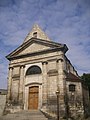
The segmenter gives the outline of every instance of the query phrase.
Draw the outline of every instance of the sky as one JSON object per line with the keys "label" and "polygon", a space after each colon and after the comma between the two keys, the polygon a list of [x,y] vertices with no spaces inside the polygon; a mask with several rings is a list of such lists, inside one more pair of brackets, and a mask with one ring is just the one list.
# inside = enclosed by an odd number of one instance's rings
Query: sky
{"label": "sky", "polygon": [[77,71],[78,71],[79,75],[81,75],[84,73],[90,73],[90,0],[0,0],[0,89],[7,88],[8,67],[9,61],[4,57],[7,55],[15,49],[20,45],[22,44],[26,36],[30,31],[32,27],[35,23],[37,23],[47,35],[47,36],[55,42],[58,42],[67,45],[69,49],[67,53],[66,54]]}

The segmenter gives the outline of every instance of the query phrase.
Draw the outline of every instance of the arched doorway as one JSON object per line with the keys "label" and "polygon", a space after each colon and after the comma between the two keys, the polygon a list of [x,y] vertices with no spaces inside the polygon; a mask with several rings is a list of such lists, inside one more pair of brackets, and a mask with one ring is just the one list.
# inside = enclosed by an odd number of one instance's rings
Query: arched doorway
{"label": "arched doorway", "polygon": [[36,65],[32,65],[34,66],[31,66],[27,69],[26,74],[26,80],[28,84],[27,83],[28,91],[28,109],[39,109],[40,105],[40,98],[41,100],[40,96],[40,92],[41,94],[40,89],[41,88],[40,85],[39,81],[41,78],[41,74],[42,72],[40,67]]}

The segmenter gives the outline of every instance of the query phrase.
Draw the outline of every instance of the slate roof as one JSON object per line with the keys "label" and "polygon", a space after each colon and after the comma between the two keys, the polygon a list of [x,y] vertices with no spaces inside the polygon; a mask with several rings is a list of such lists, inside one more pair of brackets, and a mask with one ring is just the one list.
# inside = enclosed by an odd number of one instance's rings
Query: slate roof
{"label": "slate roof", "polygon": [[70,72],[68,73],[67,74],[66,80],[68,81],[77,82],[81,82],[81,78],[80,77],[73,74],[73,73]]}

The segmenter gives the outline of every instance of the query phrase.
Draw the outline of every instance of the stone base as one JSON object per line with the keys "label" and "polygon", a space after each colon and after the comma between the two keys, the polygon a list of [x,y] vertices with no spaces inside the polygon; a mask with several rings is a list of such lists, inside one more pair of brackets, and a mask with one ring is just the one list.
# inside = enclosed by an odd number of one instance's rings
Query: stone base
{"label": "stone base", "polygon": [[56,120],[56,114],[51,114],[53,113],[48,112],[48,110],[44,109],[40,109],[41,112],[48,118]]}
{"label": "stone base", "polygon": [[14,105],[9,103],[6,103],[5,108],[3,113],[5,116],[5,114],[18,112],[23,110],[23,105],[17,104]]}

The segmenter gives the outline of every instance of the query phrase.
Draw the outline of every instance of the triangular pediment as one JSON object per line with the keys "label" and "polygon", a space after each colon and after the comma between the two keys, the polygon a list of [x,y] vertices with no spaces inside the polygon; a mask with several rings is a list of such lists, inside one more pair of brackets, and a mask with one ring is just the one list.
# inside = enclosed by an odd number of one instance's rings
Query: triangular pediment
{"label": "triangular pediment", "polygon": [[43,44],[41,44],[33,42],[34,43],[32,43],[18,54],[19,55],[28,54],[29,53],[38,52],[44,50],[51,48],[50,47]]}
{"label": "triangular pediment", "polygon": [[35,38],[31,38],[30,40],[24,43],[11,53],[7,56],[8,59],[11,58],[23,55],[25,55],[33,53],[40,52],[53,49],[54,48],[63,47],[63,45],[58,43],[45,40],[43,40]]}
{"label": "triangular pediment", "polygon": [[5,57],[9,60],[13,60],[12,59],[24,57],[29,56],[32,54],[34,54],[34,55],[38,53],[42,54],[43,52],[46,53],[48,51],[52,51],[52,49],[60,48],[61,51],[61,48],[65,48],[63,49],[65,53],[68,49],[66,45],[57,43],[56,42],[52,42],[42,30],[37,24],[35,24],[32,29],[30,33],[29,32],[25,39],[22,45],[20,46],[15,50]]}

